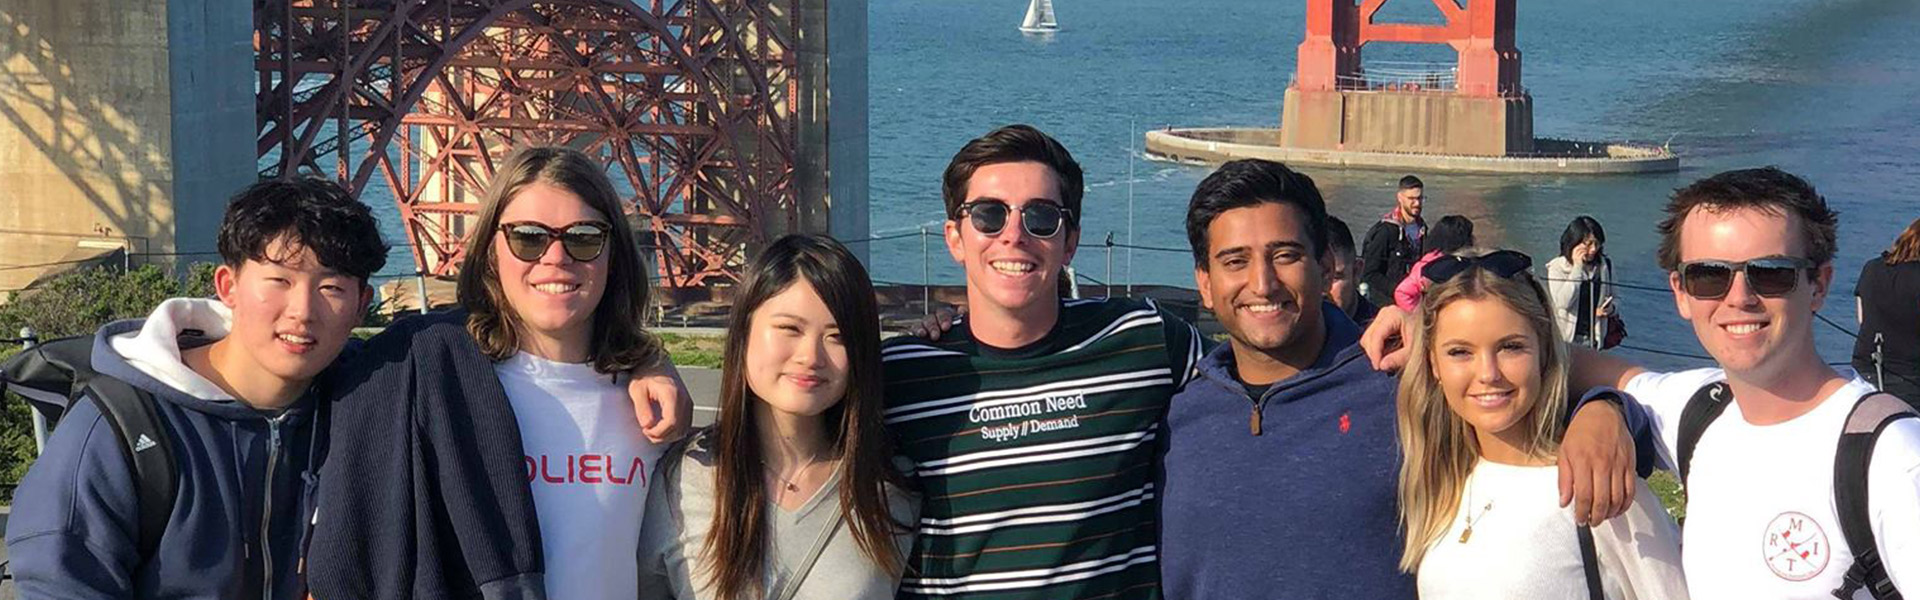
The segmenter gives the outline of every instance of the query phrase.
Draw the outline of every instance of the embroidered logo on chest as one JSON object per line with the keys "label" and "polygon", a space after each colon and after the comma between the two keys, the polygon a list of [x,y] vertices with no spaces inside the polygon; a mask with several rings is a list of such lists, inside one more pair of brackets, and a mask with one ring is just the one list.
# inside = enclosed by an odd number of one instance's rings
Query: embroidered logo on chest
{"label": "embroidered logo on chest", "polygon": [[1806,581],[1820,574],[1828,566],[1831,550],[1827,535],[1815,520],[1801,513],[1791,511],[1777,515],[1767,527],[1762,549],[1768,568],[1777,576],[1788,581]]}

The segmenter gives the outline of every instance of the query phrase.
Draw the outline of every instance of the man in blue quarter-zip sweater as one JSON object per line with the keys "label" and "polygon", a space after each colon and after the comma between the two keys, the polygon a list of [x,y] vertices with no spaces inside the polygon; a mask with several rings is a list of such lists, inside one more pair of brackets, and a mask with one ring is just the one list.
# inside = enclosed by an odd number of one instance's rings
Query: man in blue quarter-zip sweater
{"label": "man in blue quarter-zip sweater", "polygon": [[[1162,489],[1160,556],[1163,592],[1167,598],[1414,598],[1414,579],[1398,570],[1401,547],[1396,502],[1398,463],[1394,377],[1374,370],[1358,345],[1361,329],[1322,296],[1330,261],[1325,203],[1311,179],[1272,161],[1244,160],[1227,163],[1200,183],[1190,202],[1187,226],[1201,298],[1231,337],[1201,360],[1197,375],[1172,399],[1166,421],[1161,471]],[[1584,482],[1630,476],[1634,447],[1617,406],[1604,403],[1578,413],[1562,444],[1562,459],[1584,465],[1591,473],[1562,473],[1562,497],[1593,496],[1575,512],[1590,520],[1622,513],[1631,494],[1591,493]],[[1637,425],[1643,414],[1627,414]]]}
{"label": "man in blue quarter-zip sweater", "polygon": [[[222,263],[213,274],[218,300],[176,298],[163,303],[146,319],[112,323],[95,334],[91,369],[138,390],[149,400],[162,438],[124,446],[94,400],[76,400],[17,490],[6,539],[21,597],[77,599],[174,598],[304,599],[299,559],[311,510],[312,475],[325,448],[323,414],[308,384],[341,353],[373,294],[366,279],[384,264],[386,251],[369,210],[334,183],[318,180],[258,183],[234,197],[218,234]],[[141,549],[139,491],[131,452],[148,452],[165,443],[175,466],[177,489],[165,526],[149,553]]]}

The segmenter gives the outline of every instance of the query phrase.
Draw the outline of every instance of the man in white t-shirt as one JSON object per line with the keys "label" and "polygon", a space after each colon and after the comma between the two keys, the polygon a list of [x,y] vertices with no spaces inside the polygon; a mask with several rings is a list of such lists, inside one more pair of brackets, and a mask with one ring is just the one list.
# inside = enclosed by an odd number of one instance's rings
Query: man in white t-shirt
{"label": "man in white t-shirt", "polygon": [[[1682,413],[1695,393],[1730,395],[1733,399],[1697,440],[1690,461],[1688,518],[1683,535],[1683,566],[1693,598],[1832,598],[1856,556],[1841,531],[1834,498],[1836,452],[1843,425],[1855,404],[1875,390],[1851,371],[1836,371],[1825,363],[1814,347],[1813,321],[1830,288],[1837,217],[1807,181],[1774,168],[1727,171],[1678,190],[1667,206],[1659,255],[1680,313],[1719,367],[1658,374],[1598,352],[1575,350],[1574,387],[1615,386],[1628,392],[1646,406],[1660,452],[1670,464],[1677,464]],[[1920,595],[1920,418],[1895,420],[1879,435],[1867,471],[1868,516],[1877,551],[1894,586]],[[1384,368],[1405,358],[1378,354],[1401,320],[1398,313],[1380,315],[1363,343]],[[1871,598],[1863,588],[1851,597]]]}

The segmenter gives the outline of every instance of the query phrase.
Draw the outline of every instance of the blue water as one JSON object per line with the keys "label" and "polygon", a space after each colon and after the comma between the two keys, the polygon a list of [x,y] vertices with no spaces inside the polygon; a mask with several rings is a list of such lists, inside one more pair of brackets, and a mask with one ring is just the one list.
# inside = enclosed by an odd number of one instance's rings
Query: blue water
{"label": "blue water", "polygon": [[[1666,277],[1652,262],[1660,207],[1671,190],[1721,170],[1773,164],[1811,179],[1842,215],[1835,287],[1822,315],[1852,328],[1852,284],[1864,259],[1879,254],[1920,210],[1920,21],[1920,3],[1913,0],[1684,2],[1668,0],[1544,0],[1520,2],[1518,38],[1538,136],[1669,143],[1684,161],[1680,173],[1625,177],[1521,177],[1420,174],[1427,182],[1429,219],[1459,213],[1475,220],[1481,244],[1520,248],[1544,261],[1557,251],[1557,236],[1573,216],[1591,214],[1606,225],[1620,281],[1662,287]],[[1102,240],[1184,249],[1184,203],[1206,170],[1138,159],[1141,131],[1168,126],[1276,126],[1303,27],[1300,0],[1055,0],[1063,31],[1043,37],[1016,30],[1027,0],[870,0],[871,224],[875,237],[939,230],[942,213],[938,177],[951,155],[966,141],[1004,123],[1030,122],[1062,140],[1086,169],[1087,193],[1078,272],[1101,281],[1192,285],[1190,258],[1183,252],[1118,252],[1111,274]],[[1308,169],[1328,198],[1331,211],[1360,232],[1389,208],[1397,173]],[[1698,355],[1704,353],[1664,292],[1622,290],[1618,302],[1632,334],[1627,344]],[[876,280],[905,283],[961,283],[961,274],[934,237],[922,262],[920,238],[871,242]],[[1365,49],[1366,60],[1451,61],[1444,47],[1376,43]],[[1383,10],[1383,20],[1432,22],[1438,14],[1426,0],[1393,0]],[[366,196],[389,228],[389,240],[405,239],[381,178],[375,177]],[[1829,361],[1847,361],[1853,341],[1837,327],[1818,327],[1820,350]],[[1633,357],[1659,367],[1698,365],[1698,361],[1637,352]],[[397,248],[386,274],[410,273],[411,256]]]}
{"label": "blue water", "polygon": [[[1842,215],[1834,292],[1822,314],[1852,328],[1852,283],[1863,260],[1884,250],[1920,209],[1920,39],[1920,3],[1911,0],[1687,2],[1643,0],[1557,0],[1520,3],[1518,38],[1538,136],[1668,142],[1684,159],[1680,173],[1637,177],[1525,177],[1420,175],[1428,182],[1428,218],[1457,213],[1475,219],[1481,244],[1521,248],[1544,261],[1556,251],[1559,232],[1573,216],[1590,213],[1605,224],[1621,281],[1664,286],[1665,276],[1652,262],[1660,206],[1672,189],[1724,169],[1774,164],[1810,179]],[[1167,126],[1277,126],[1281,95],[1292,73],[1305,4],[1296,0],[1055,0],[1062,32],[1042,37],[1016,31],[1026,0],[874,0],[871,4],[871,223],[876,236],[938,228],[941,217],[939,175],[953,152],[972,137],[1009,122],[1030,122],[1065,142],[1088,173],[1084,231],[1076,268],[1084,275],[1107,279],[1105,235],[1147,246],[1186,248],[1182,223],[1186,199],[1206,169],[1146,161],[1128,160],[1142,130]],[[1330,211],[1361,230],[1388,209],[1397,173],[1309,169],[1329,199]],[[1636,345],[1702,355],[1698,342],[1674,312],[1670,294],[1627,290],[1618,300]],[[1115,257],[1113,280],[1192,286],[1190,259],[1183,253],[1135,252],[1130,272],[1124,254]],[[920,241],[911,238],[873,243],[875,255],[899,256],[874,265],[877,280],[921,282]],[[1365,59],[1444,61],[1452,55],[1442,47],[1368,46]],[[1846,361],[1853,341],[1838,328],[1819,326],[1820,351],[1831,361]],[[1382,13],[1391,20],[1420,21],[1434,17],[1428,1],[1396,0]],[[961,275],[934,239],[928,266],[935,283],[958,283]],[[1642,353],[1635,357],[1663,368],[1700,363]]]}

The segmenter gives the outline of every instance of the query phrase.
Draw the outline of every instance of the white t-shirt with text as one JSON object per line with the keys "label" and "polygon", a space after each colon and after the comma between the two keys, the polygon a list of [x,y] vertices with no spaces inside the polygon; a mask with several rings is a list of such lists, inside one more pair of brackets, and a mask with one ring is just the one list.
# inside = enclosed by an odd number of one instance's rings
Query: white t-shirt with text
{"label": "white t-shirt with text", "polygon": [[636,554],[653,467],[665,449],[650,442],[641,433],[623,378],[597,373],[589,364],[566,364],[521,353],[497,364],[495,370],[514,410],[522,441],[527,479],[535,502],[546,566],[545,581],[548,598],[573,600],[630,600],[638,596]]}
{"label": "white t-shirt with text", "polygon": [[[1854,403],[1874,389],[1849,371],[1841,371],[1850,381],[1807,413],[1786,422],[1763,426],[1750,424],[1735,401],[1704,432],[1694,450],[1687,489],[1687,519],[1683,532],[1683,564],[1692,598],[1830,599],[1854,559],[1839,525],[1833,495],[1833,466],[1843,425]],[[1903,419],[1884,429],[1875,447],[1868,472],[1870,521],[1879,549],[1893,582],[1909,594],[1920,594],[1920,419]],[[1680,417],[1689,399],[1704,385],[1726,379],[1721,369],[1700,369],[1673,373],[1644,373],[1633,378],[1624,390],[1648,408],[1664,456],[1671,465],[1677,453]],[[1855,598],[1871,597],[1862,589]]]}

